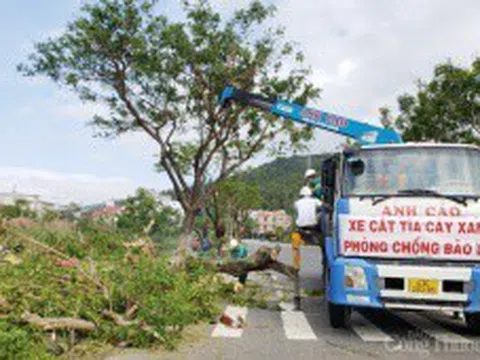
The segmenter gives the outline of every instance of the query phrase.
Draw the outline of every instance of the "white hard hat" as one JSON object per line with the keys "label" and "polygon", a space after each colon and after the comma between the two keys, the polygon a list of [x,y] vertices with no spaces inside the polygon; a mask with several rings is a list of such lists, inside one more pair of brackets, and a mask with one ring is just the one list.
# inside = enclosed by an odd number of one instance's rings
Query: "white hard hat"
{"label": "white hard hat", "polygon": [[305,186],[301,188],[300,192],[300,196],[305,197],[313,195],[312,194],[312,190],[307,186]]}
{"label": "white hard hat", "polygon": [[316,171],[313,169],[309,169],[307,170],[306,170],[305,174],[305,178],[311,177],[312,176],[316,176]]}
{"label": "white hard hat", "polygon": [[230,241],[229,246],[231,250],[232,248],[232,250],[239,246],[239,241],[236,239],[232,238]]}

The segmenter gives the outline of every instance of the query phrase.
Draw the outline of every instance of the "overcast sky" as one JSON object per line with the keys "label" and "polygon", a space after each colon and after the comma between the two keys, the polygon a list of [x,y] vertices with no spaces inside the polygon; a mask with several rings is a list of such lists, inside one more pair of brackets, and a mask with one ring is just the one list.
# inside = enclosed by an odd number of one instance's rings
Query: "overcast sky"
{"label": "overcast sky", "polygon": [[[140,134],[113,141],[92,138],[93,131],[84,124],[96,110],[82,104],[65,91],[42,79],[24,79],[16,72],[15,66],[26,58],[34,42],[61,33],[66,22],[72,19],[79,8],[80,0],[22,0],[10,1],[2,0],[0,4],[0,103],[1,114],[0,131],[0,191],[34,192],[42,195],[45,199],[63,203],[73,201],[88,203],[124,196],[139,186],[166,188],[170,186],[167,178],[152,171],[155,149],[148,139]],[[278,9],[277,21],[286,26],[288,38],[298,41],[314,71],[312,80],[323,89],[322,99],[314,105],[325,110],[378,124],[378,108],[385,105],[395,108],[397,96],[405,92],[413,92],[416,79],[429,79],[435,64],[449,59],[457,64],[468,65],[480,54],[480,1],[476,0],[370,0],[279,0],[274,2]],[[316,143],[311,146],[316,153],[335,148],[343,139],[338,136],[318,131]],[[216,5],[223,12],[229,12],[235,4],[244,4],[248,1],[217,0]],[[172,16],[178,16],[177,7],[172,1],[160,1]]]}

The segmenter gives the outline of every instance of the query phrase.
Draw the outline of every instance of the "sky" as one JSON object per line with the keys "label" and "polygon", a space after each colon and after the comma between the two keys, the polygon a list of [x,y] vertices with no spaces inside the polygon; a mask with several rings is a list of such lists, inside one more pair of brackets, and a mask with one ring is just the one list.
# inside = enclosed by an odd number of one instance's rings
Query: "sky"
{"label": "sky", "polygon": [[[61,34],[67,22],[75,17],[83,0],[0,0],[0,172],[0,192],[13,191],[39,194],[46,200],[62,203],[75,202],[90,203],[123,197],[134,192],[138,186],[159,189],[170,188],[167,176],[153,171],[156,149],[146,136],[139,133],[112,140],[93,138],[94,130],[86,125],[98,108],[83,104],[72,94],[43,78],[25,79],[16,70],[16,64],[26,60],[33,47],[33,43]],[[406,92],[414,92],[417,79],[430,79],[435,64],[449,60],[459,65],[469,65],[476,56],[480,56],[480,0],[388,0],[271,0],[278,8],[276,22],[285,26],[287,38],[297,41],[313,70],[312,81],[323,89],[322,98],[313,105],[327,111],[378,124],[378,107],[386,106],[395,109],[397,97]],[[318,131],[311,147],[312,153],[334,150],[344,140],[340,136]],[[248,1],[215,0],[215,5],[223,14]],[[178,8],[174,0],[160,1],[160,7],[172,17],[179,17]],[[257,158],[257,164],[266,158]]]}

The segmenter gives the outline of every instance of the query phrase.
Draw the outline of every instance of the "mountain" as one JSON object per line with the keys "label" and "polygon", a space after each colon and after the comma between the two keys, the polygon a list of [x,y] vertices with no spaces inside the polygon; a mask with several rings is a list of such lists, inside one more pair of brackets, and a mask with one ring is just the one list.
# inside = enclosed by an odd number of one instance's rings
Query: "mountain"
{"label": "mountain", "polygon": [[[304,174],[307,168],[308,162],[308,156],[293,156],[288,158],[278,158],[271,162],[245,171],[239,175],[240,179],[248,183],[257,185],[264,200],[262,208],[274,210],[283,208],[291,213],[294,201],[299,198],[299,192],[304,183]],[[311,155],[311,167],[320,172],[322,161],[331,155],[329,154]]]}

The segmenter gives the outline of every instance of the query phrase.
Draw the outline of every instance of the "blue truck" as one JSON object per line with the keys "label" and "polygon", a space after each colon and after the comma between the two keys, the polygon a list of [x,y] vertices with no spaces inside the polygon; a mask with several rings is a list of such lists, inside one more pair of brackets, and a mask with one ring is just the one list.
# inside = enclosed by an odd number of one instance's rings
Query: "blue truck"
{"label": "blue truck", "polygon": [[330,210],[324,213],[323,223],[329,224],[324,231],[324,272],[327,306],[331,325],[336,328],[348,326],[352,308],[370,308],[412,311],[443,311],[464,314],[467,326],[475,333],[480,333],[480,201],[480,148],[472,145],[429,143],[404,143],[397,132],[352,119],[282,100],[270,98],[227,86],[219,97],[220,106],[226,107],[233,103],[253,107],[286,119],[346,136],[356,141],[358,146],[347,148],[324,161],[321,170],[323,201]]}

